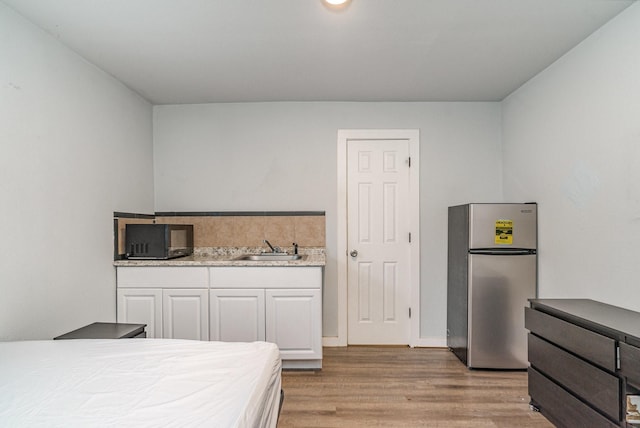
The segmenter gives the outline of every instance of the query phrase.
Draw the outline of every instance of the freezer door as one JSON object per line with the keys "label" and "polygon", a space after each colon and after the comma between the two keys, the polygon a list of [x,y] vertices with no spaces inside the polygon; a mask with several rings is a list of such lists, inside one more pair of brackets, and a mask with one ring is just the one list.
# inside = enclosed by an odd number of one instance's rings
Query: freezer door
{"label": "freezer door", "polygon": [[469,243],[469,248],[473,249],[482,248],[520,248],[537,249],[537,204],[470,204],[469,217],[470,228]]}
{"label": "freezer door", "polygon": [[528,299],[536,297],[536,255],[493,255],[469,254],[469,308],[468,329],[469,335],[468,344],[469,348],[467,366],[474,368],[523,369],[527,367],[527,333],[524,326],[524,309],[528,304]]}

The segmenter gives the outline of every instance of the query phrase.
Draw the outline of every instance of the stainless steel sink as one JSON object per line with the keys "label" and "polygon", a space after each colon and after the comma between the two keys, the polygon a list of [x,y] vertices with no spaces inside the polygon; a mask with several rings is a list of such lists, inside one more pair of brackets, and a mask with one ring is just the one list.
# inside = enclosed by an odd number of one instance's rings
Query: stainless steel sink
{"label": "stainless steel sink", "polygon": [[255,254],[240,256],[236,260],[261,261],[288,261],[301,260],[304,256],[297,254],[293,254],[267,253],[261,254]]}

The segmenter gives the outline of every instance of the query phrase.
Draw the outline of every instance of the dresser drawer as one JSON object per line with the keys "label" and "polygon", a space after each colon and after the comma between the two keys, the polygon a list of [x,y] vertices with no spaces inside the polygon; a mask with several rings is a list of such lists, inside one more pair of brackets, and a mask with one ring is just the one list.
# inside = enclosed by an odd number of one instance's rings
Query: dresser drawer
{"label": "dresser drawer", "polygon": [[619,420],[621,415],[620,404],[620,379],[568,353],[548,342],[529,333],[528,340],[528,346],[529,360],[532,367],[541,372],[573,393],[589,403],[615,420]]}
{"label": "dresser drawer", "polygon": [[616,371],[616,344],[615,340],[575,325],[537,310],[529,308],[525,308],[525,327],[535,335],[540,336],[557,345],[590,361],[612,372]]}
{"label": "dresser drawer", "polygon": [[572,395],[564,389],[530,366],[528,370],[529,394],[532,400],[532,403],[538,407],[543,415],[549,419],[553,424],[559,427],[615,427],[619,426],[597,412]]}
{"label": "dresser drawer", "polygon": [[640,348],[635,347],[624,343],[620,343],[620,374],[628,379],[628,382],[632,384],[636,387],[640,387]]}

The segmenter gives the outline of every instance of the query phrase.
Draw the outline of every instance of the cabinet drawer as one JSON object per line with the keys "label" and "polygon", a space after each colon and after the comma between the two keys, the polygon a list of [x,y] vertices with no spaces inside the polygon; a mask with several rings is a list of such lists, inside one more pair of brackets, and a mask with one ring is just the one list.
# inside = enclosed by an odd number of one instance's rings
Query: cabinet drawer
{"label": "cabinet drawer", "polygon": [[612,372],[616,371],[616,344],[615,340],[588,330],[542,312],[529,308],[525,308],[525,327],[533,333],[546,339],[551,342],[596,364]]}
{"label": "cabinet drawer", "polygon": [[140,288],[208,288],[208,269],[205,267],[117,267],[117,287]]}
{"label": "cabinet drawer", "polygon": [[640,348],[635,347],[624,343],[620,343],[620,374],[628,379],[629,382],[636,387],[640,387]]}
{"label": "cabinet drawer", "polygon": [[272,266],[268,267],[214,267],[210,268],[210,288],[294,288],[298,289],[315,288],[321,288],[322,282],[322,268],[318,267],[279,267]]}
{"label": "cabinet drawer", "polygon": [[594,406],[615,420],[620,420],[620,379],[568,353],[548,342],[529,333],[528,342],[529,361],[533,367]]}
{"label": "cabinet drawer", "polygon": [[549,419],[553,424],[559,427],[617,427],[618,425],[609,420],[585,404],[532,367],[528,369],[529,394],[531,397],[532,403],[538,407],[543,415]]}

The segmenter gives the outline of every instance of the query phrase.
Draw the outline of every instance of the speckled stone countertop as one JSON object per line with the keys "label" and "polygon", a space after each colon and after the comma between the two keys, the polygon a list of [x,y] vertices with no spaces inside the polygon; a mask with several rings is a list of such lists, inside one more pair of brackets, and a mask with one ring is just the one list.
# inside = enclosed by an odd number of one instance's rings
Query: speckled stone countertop
{"label": "speckled stone countertop", "polygon": [[265,261],[239,260],[238,258],[246,255],[255,254],[259,254],[264,251],[264,247],[205,247],[194,249],[194,255],[167,260],[118,260],[114,261],[114,266],[121,267],[150,266],[293,266],[325,266],[326,261],[325,252],[325,248],[312,247],[299,248],[299,253],[303,259],[287,261]]}

